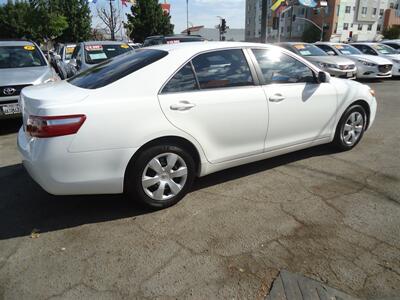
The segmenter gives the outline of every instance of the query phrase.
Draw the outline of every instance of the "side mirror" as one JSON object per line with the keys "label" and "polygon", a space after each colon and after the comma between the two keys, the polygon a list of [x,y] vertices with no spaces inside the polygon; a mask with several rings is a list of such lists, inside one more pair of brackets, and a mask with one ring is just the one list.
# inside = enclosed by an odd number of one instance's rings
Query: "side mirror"
{"label": "side mirror", "polygon": [[72,58],[71,58],[69,62],[70,65],[76,68],[77,67],[77,63],[76,59]]}
{"label": "side mirror", "polygon": [[329,83],[330,81],[330,77],[329,73],[322,71],[321,70],[318,74],[318,82],[321,83]]}

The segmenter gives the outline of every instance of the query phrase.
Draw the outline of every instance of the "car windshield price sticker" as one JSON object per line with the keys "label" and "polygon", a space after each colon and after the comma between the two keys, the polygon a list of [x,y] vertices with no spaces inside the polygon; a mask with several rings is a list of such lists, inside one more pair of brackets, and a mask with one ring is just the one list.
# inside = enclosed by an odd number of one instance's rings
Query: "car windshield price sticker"
{"label": "car windshield price sticker", "polygon": [[101,45],[89,45],[85,46],[85,49],[88,51],[101,51],[103,50],[103,46]]}

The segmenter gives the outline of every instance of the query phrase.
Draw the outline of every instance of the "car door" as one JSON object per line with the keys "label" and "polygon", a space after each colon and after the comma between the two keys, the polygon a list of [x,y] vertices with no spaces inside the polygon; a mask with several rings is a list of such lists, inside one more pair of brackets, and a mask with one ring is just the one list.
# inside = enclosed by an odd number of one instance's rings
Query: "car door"
{"label": "car door", "polygon": [[307,146],[329,139],[334,128],[335,120],[335,114],[337,106],[337,97],[335,88],[329,83],[318,83],[316,77],[315,72],[306,64],[299,60],[293,55],[276,48],[272,49],[253,49],[254,58],[258,63],[257,67],[264,81],[263,88],[267,97],[269,105],[269,128],[265,143],[265,151],[271,151],[297,145],[302,145]]}
{"label": "car door", "polygon": [[218,163],[256,154],[263,152],[268,123],[268,105],[262,87],[255,84],[256,76],[242,49],[226,49],[199,54],[177,72],[163,88],[159,96],[159,100],[163,111],[170,122],[178,128],[194,137],[201,145],[208,160],[212,163]]}

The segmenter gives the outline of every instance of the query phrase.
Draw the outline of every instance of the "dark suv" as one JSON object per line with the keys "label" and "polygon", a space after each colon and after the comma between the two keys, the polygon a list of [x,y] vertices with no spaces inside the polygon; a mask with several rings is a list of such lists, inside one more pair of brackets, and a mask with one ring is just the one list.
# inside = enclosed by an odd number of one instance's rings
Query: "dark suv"
{"label": "dark suv", "polygon": [[143,47],[156,45],[165,44],[170,44],[186,42],[198,42],[205,41],[205,39],[199,35],[169,35],[165,36],[159,35],[161,36],[151,36],[146,38],[143,44]]}

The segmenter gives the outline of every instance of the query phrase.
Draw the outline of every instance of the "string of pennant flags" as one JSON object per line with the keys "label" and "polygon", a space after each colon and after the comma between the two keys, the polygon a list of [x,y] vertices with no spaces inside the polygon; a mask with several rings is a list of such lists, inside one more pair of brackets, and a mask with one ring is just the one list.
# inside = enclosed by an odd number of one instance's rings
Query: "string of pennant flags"
{"label": "string of pennant flags", "polygon": [[[135,6],[136,4],[136,0],[117,0],[122,2],[120,3],[125,6],[127,6],[129,4]],[[87,0],[88,3],[96,4],[99,1],[97,0]],[[107,2],[109,1],[111,0],[107,0]],[[112,0],[110,1],[114,1],[116,0]]]}

